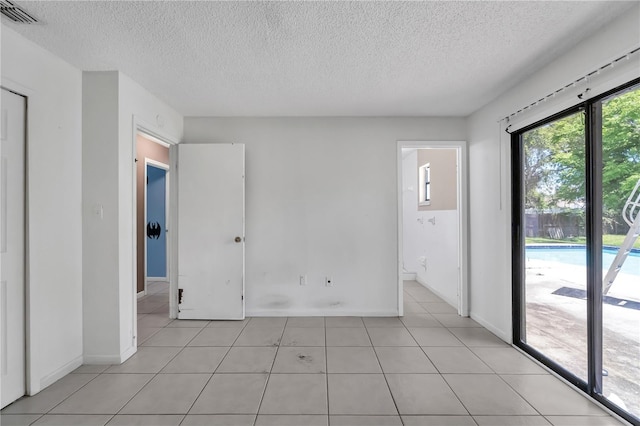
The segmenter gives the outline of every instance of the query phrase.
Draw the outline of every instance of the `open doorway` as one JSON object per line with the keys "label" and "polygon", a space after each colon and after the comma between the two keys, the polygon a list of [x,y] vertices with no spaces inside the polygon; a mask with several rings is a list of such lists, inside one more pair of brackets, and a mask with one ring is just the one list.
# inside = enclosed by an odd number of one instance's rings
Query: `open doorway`
{"label": "open doorway", "polygon": [[430,290],[446,302],[454,307],[458,315],[469,316],[468,298],[467,255],[468,245],[467,204],[466,142],[402,142],[398,143],[398,260],[399,314],[403,315],[403,280],[415,281]]}
{"label": "open doorway", "polygon": [[170,312],[168,219],[169,181],[169,145],[156,137],[140,131],[136,135],[136,283],[137,305],[137,340],[138,346],[171,321]]}

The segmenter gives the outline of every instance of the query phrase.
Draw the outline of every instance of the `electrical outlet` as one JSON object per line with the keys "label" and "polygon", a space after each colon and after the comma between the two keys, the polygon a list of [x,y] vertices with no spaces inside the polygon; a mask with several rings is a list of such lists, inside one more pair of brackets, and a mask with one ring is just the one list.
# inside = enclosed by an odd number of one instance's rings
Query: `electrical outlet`
{"label": "electrical outlet", "polygon": [[307,282],[307,280],[306,275],[300,275],[299,278],[299,285],[302,286],[306,286]]}
{"label": "electrical outlet", "polygon": [[333,287],[334,285],[334,283],[331,277],[325,277],[325,286],[328,287]]}

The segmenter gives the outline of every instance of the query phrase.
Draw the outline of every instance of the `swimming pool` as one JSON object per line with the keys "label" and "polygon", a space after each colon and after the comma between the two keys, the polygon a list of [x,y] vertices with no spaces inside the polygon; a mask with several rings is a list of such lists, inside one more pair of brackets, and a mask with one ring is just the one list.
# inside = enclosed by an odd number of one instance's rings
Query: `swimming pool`
{"label": "swimming pool", "polygon": [[[583,245],[527,245],[525,251],[526,258],[531,259],[569,264],[574,265],[584,266],[586,262],[586,247]],[[621,270],[624,273],[640,276],[640,249],[633,249],[626,260]],[[617,253],[618,249],[617,247],[604,246],[603,251],[603,276],[607,272]]]}

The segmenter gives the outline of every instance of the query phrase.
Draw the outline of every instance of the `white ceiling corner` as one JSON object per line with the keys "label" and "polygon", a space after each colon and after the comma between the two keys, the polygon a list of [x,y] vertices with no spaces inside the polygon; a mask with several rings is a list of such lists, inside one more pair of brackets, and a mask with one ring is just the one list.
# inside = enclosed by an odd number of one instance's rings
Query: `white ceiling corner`
{"label": "white ceiling corner", "polygon": [[593,30],[627,11],[635,2],[587,1],[553,1],[295,2],[132,1],[17,1],[46,24],[18,26],[3,19],[4,24],[83,70],[120,70],[186,116],[467,116],[565,51]]}

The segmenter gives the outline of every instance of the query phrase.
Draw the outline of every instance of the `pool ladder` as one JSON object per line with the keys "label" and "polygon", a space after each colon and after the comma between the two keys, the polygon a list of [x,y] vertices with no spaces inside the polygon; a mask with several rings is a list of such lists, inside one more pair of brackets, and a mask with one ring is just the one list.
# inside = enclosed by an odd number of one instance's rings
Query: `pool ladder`
{"label": "pool ladder", "polygon": [[627,258],[640,234],[640,178],[629,196],[623,208],[622,213],[623,218],[630,228],[609,269],[603,281],[603,294],[606,295],[610,289],[617,275]]}

